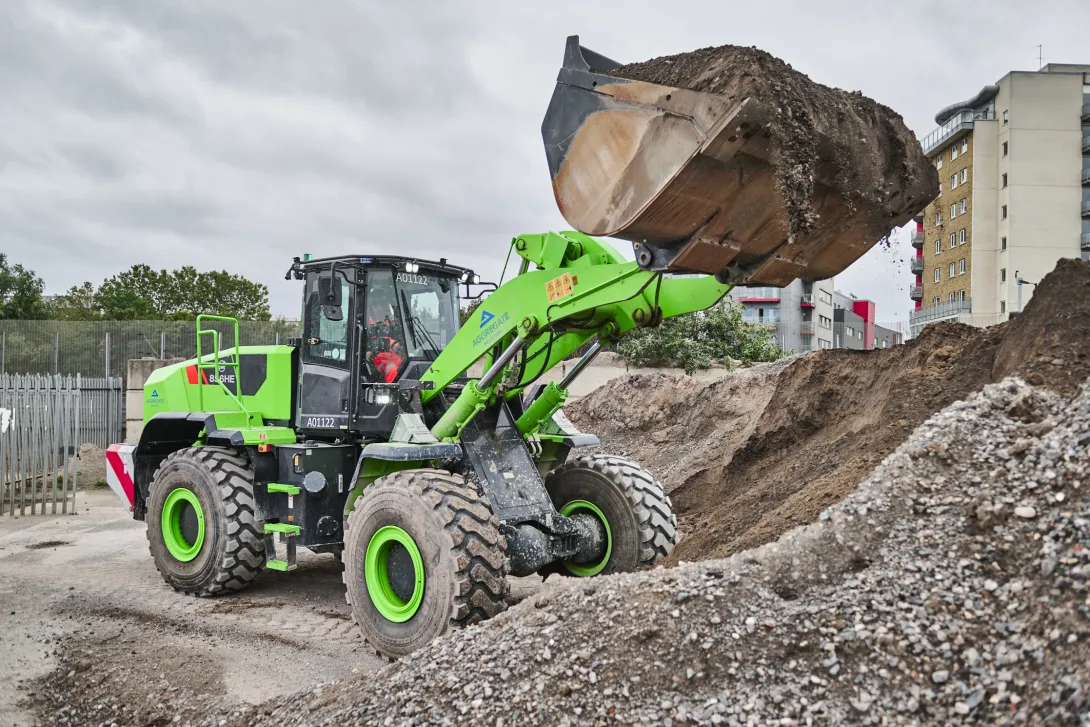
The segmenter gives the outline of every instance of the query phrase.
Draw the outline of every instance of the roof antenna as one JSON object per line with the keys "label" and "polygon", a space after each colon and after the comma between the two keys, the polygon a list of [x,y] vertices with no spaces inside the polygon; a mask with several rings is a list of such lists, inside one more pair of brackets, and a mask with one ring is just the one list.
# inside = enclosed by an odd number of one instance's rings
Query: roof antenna
{"label": "roof antenna", "polygon": [[1035,47],[1038,51],[1039,72],[1043,68],[1042,51],[1042,46],[1040,44]]}

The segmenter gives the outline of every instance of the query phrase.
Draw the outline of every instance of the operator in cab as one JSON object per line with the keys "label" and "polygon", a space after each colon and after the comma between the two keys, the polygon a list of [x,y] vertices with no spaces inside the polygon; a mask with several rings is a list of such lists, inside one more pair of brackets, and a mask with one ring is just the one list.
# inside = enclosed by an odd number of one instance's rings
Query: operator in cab
{"label": "operator in cab", "polygon": [[402,327],[397,303],[392,291],[377,287],[372,289],[368,302],[368,326],[369,338],[366,356],[368,361],[377,373],[378,378],[386,383],[393,383],[404,360],[404,349],[401,343]]}

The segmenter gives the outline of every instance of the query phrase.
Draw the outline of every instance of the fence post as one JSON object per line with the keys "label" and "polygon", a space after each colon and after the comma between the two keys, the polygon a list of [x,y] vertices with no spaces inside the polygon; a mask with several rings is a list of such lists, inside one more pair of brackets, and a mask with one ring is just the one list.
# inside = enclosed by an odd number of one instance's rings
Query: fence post
{"label": "fence post", "polygon": [[165,346],[166,336],[165,332],[161,332],[160,349],[160,360],[165,360]]}
{"label": "fence post", "polygon": [[6,331],[0,333],[0,374],[6,373],[5,372],[6,344]]}
{"label": "fence post", "polygon": [[53,349],[53,374],[55,375],[59,373],[59,332],[54,332]]}

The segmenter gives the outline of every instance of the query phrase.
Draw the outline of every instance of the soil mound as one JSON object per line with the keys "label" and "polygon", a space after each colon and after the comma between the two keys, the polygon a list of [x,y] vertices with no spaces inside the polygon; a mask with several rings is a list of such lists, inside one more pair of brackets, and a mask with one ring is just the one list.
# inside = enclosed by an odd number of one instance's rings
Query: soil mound
{"label": "soil mound", "polygon": [[1006,376],[1019,375],[1036,384],[1070,396],[1090,372],[1090,263],[1065,259],[1043,280],[1023,313],[1009,323],[983,330],[958,324],[933,325],[904,346],[874,351],[829,350],[737,372],[711,383],[690,382],[683,377],[629,375],[615,380],[569,407],[567,413],[578,426],[601,437],[602,449],[637,459],[660,477],[679,514],[682,537],[670,562],[721,557],[772,541],[792,527],[814,521],[822,510],[846,496],[875,466],[932,414]]}
{"label": "soil mound", "polygon": [[[888,232],[890,218],[901,214],[906,206],[905,196],[915,198],[921,190],[939,189],[938,174],[899,114],[857,92],[849,92],[816,83],[775,56],[755,48],[724,45],[627,65],[608,72],[617,77],[723,95],[731,99],[753,98],[772,111],[771,136],[772,158],[791,235],[804,235],[814,228],[819,211],[812,206],[816,178],[831,184],[848,202],[850,212],[864,213],[881,232]],[[824,168],[819,159],[833,159],[833,169]]]}

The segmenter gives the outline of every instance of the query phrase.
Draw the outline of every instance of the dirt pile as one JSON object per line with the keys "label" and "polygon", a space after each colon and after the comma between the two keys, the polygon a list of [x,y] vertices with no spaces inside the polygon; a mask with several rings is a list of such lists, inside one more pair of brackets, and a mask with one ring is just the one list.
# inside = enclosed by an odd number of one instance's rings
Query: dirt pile
{"label": "dirt pile", "polygon": [[[771,111],[772,160],[792,235],[804,235],[814,229],[819,211],[813,208],[815,181],[820,178],[835,188],[848,202],[850,210],[866,214],[878,231],[876,239],[889,231],[889,219],[903,213],[907,201],[939,189],[938,174],[900,115],[858,92],[849,92],[818,84],[783,61],[756,48],[725,45],[626,65],[608,72],[613,76],[722,95],[735,100],[753,98]],[[821,160],[832,160],[831,168]]]}
{"label": "dirt pile", "polygon": [[948,408],[921,427],[846,500],[825,511],[818,522],[793,531],[779,542],[734,558],[592,580],[567,580],[482,625],[442,638],[383,672],[286,698],[245,715],[243,724],[272,725],[551,724],[844,724],[1077,723],[1090,712],[1090,667],[1085,652],[1090,634],[1090,509],[1086,481],[1090,464],[1090,391],[1074,402],[1012,378]]}
{"label": "dirt pile", "polygon": [[711,383],[692,382],[682,376],[626,376],[615,380],[566,409],[575,424],[602,437],[602,449],[637,459],[660,477],[679,514],[682,536],[670,562],[721,557],[774,540],[796,525],[812,522],[823,509],[847,495],[857,483],[931,414],[1005,376],[1017,375],[1067,395],[1090,374],[1090,263],[1064,259],[1043,281],[1022,315],[1009,323],[984,330],[953,324],[928,326],[919,338],[892,349],[869,351],[829,350],[735,373]]}

